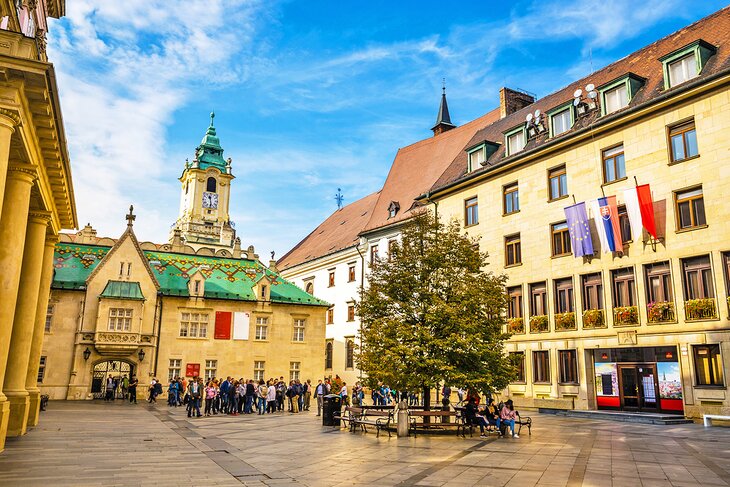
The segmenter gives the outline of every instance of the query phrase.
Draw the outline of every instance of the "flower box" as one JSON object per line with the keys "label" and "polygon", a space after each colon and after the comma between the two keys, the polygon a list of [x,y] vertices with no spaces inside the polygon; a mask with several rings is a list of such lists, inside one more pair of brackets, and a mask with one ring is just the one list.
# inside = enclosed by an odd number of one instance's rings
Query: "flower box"
{"label": "flower box", "polygon": [[675,321],[674,302],[650,302],[647,306],[648,323],[656,323],[671,322]]}
{"label": "flower box", "polygon": [[689,321],[711,319],[717,318],[715,302],[714,298],[702,298],[700,299],[693,299],[685,301],[685,305],[686,319]]}
{"label": "flower box", "polygon": [[602,328],[605,327],[604,310],[600,309],[592,309],[584,311],[583,316],[583,328],[586,329]]}
{"label": "flower box", "polygon": [[530,333],[540,333],[547,332],[549,327],[548,315],[538,315],[530,317]]}
{"label": "flower box", "polygon": [[523,318],[509,318],[508,321],[507,328],[509,333],[518,334],[524,333],[525,331]]}
{"label": "flower box", "polygon": [[565,313],[559,313],[555,315],[555,326],[556,330],[560,331],[565,330],[576,330],[575,316],[575,312],[567,312]]}
{"label": "flower box", "polygon": [[617,307],[613,309],[614,319],[614,323],[616,326],[635,325],[639,324],[638,313],[638,306],[627,306],[625,307]]}

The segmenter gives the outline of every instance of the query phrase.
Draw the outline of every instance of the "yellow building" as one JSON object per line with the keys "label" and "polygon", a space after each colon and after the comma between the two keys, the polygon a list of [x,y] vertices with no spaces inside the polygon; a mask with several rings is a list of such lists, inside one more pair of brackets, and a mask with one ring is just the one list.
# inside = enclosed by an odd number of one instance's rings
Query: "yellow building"
{"label": "yellow building", "polygon": [[20,436],[38,422],[39,394],[36,378],[43,335],[43,325],[52,271],[53,247],[60,229],[77,227],[69,163],[54,68],[48,61],[46,51],[47,18],[64,16],[65,4],[63,0],[45,0],[22,2],[5,0],[0,2],[0,65],[3,75],[0,87],[0,237],[3,243],[0,252],[0,383],[0,450],[4,449],[6,436]]}
{"label": "yellow building", "polygon": [[[491,270],[508,275],[510,331],[514,333],[506,348],[522,363],[519,380],[509,386],[507,393],[519,405],[564,409],[610,409],[683,414],[693,418],[703,413],[730,412],[727,379],[730,368],[730,225],[730,208],[724,198],[730,189],[730,170],[728,166],[730,117],[730,9],[726,8],[524,107],[512,107],[502,99],[502,118],[477,132],[427,195],[441,217],[463,220],[466,233],[481,237],[480,246],[491,255]],[[649,205],[636,212],[636,187],[644,192],[649,184]],[[586,211],[584,217],[571,220],[565,209],[574,205]],[[592,249],[579,226],[588,224]],[[648,233],[654,219],[656,238]]]}
{"label": "yellow building", "polygon": [[[132,227],[136,217],[130,208],[125,232],[118,239],[100,238],[89,224],[75,235],[62,234],[54,253],[52,291],[44,319],[45,335],[37,379],[42,391],[54,399],[88,399],[102,397],[105,379],[110,375],[116,380],[136,376],[140,383],[138,395],[143,398],[153,377],[164,382],[173,377],[226,377],[264,379],[283,376],[287,379],[314,380],[324,375],[325,314],[328,305],[280,277],[272,260],[266,268],[251,247],[243,253],[227,216],[232,176],[230,161],[222,163],[222,152],[212,122],[192,164],[187,163],[181,179],[181,214],[168,244],[138,242]],[[201,231],[197,226],[216,229],[212,232]]]}

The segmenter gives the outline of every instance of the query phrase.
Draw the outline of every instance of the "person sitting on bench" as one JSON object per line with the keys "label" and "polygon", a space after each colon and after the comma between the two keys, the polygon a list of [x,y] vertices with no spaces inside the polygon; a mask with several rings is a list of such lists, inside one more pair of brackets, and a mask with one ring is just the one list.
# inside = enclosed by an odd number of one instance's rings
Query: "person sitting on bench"
{"label": "person sitting on bench", "polygon": [[473,397],[469,397],[467,404],[464,411],[465,417],[467,424],[480,427],[481,437],[486,437],[485,432],[485,427],[488,427],[488,423],[484,416],[478,414],[478,410]]}
{"label": "person sitting on bench", "polygon": [[499,412],[493,398],[489,397],[487,400],[487,404],[486,408],[483,413],[489,425],[494,425],[499,435],[499,436],[503,436],[500,428],[501,424],[501,420]]}
{"label": "person sitting on bench", "polygon": [[515,420],[518,414],[514,410],[513,401],[509,398],[505,403],[500,413],[500,417],[502,424],[511,426],[510,427],[513,438],[519,438],[519,435],[515,433]]}

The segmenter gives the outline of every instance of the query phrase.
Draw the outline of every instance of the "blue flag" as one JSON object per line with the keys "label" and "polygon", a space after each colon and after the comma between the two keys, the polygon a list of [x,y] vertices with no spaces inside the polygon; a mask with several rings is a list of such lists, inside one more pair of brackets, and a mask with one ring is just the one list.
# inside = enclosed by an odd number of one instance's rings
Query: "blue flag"
{"label": "blue flag", "polygon": [[581,257],[587,255],[593,255],[594,251],[590,231],[585,203],[583,202],[564,208],[573,251],[575,257]]}

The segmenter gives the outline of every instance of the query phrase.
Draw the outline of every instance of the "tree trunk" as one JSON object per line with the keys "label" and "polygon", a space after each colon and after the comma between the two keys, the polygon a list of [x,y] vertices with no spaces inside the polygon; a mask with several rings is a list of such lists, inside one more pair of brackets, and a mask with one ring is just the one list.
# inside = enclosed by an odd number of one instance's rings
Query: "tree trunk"
{"label": "tree trunk", "polygon": [[[431,388],[427,386],[423,386],[423,405],[424,411],[429,411],[430,409],[430,392]],[[423,419],[424,424],[426,424],[430,423],[430,418],[426,415]]]}

